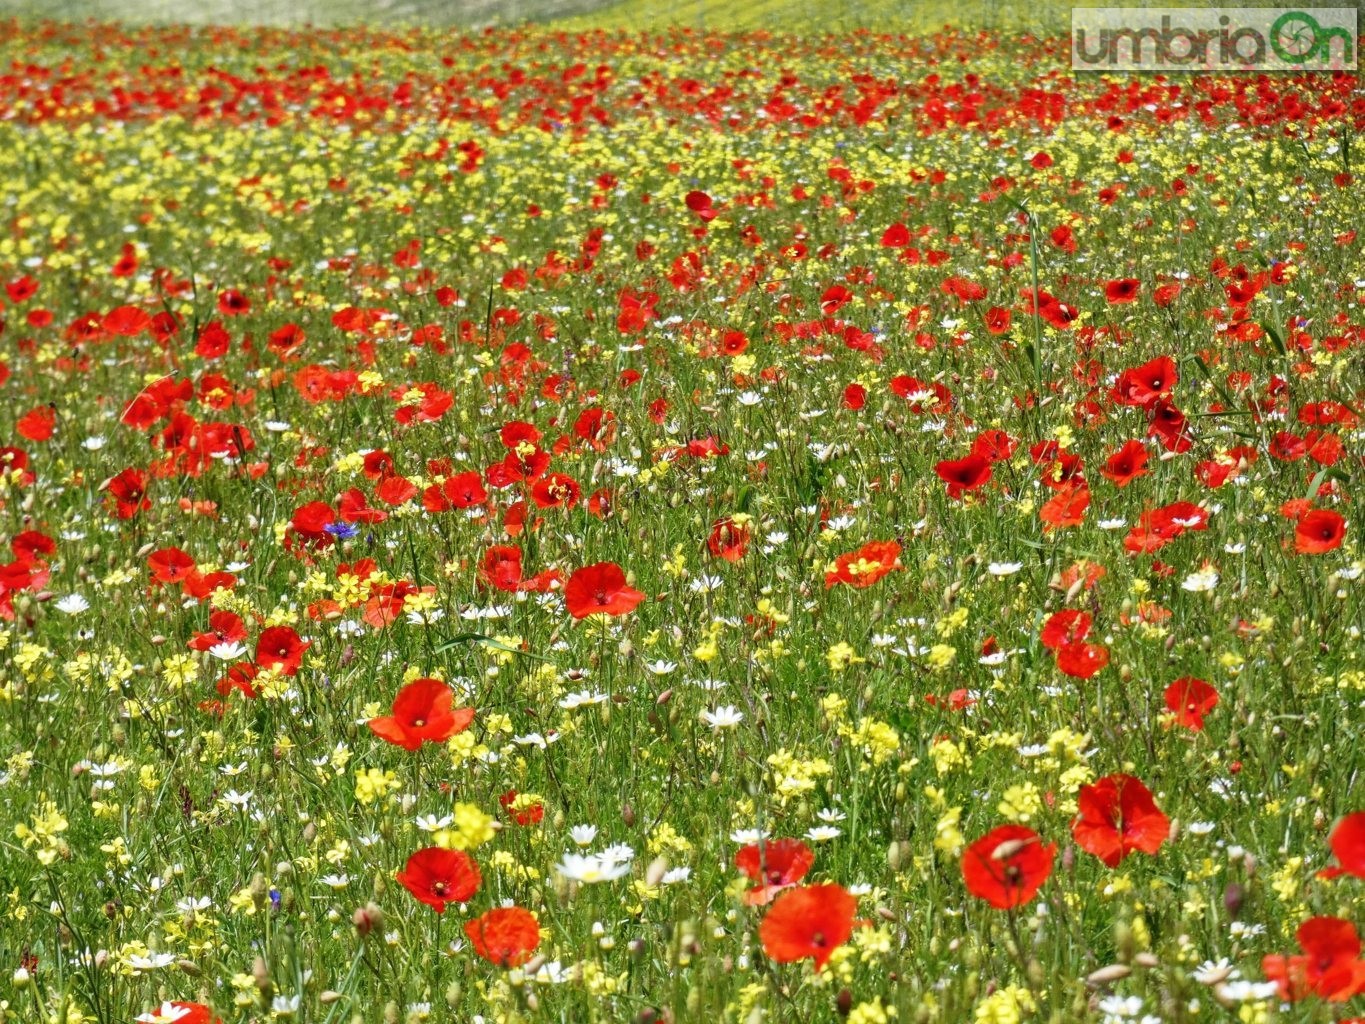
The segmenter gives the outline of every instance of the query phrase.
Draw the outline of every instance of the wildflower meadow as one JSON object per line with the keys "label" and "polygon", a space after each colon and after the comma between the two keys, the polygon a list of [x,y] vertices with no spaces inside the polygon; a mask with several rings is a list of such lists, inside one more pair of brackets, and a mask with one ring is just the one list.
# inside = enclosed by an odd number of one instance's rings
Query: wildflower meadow
{"label": "wildflower meadow", "polygon": [[1364,92],[1355,73],[1073,74],[1064,36],[974,29],[596,29],[574,22],[488,29],[188,27],[10,21],[0,27],[0,1021],[42,1024],[602,1024],[1321,1023],[1365,1019],[1364,556],[1355,495],[1365,483]]}

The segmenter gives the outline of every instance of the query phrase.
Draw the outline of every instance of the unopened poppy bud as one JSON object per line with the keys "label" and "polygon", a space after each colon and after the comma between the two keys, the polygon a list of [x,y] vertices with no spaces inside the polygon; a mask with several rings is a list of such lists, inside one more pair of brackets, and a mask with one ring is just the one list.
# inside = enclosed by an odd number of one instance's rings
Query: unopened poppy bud
{"label": "unopened poppy bud", "polygon": [[192,977],[198,977],[201,973],[200,968],[192,961],[185,959],[177,960],[176,966],[184,973]]}
{"label": "unopened poppy bud", "polygon": [[374,931],[382,931],[384,923],[384,914],[382,910],[377,904],[371,902],[353,911],[352,922],[357,932],[362,938],[367,936]]}
{"label": "unopened poppy bud", "polygon": [[669,688],[659,694],[656,700],[656,705],[667,705],[671,700],[674,692],[672,688]]}
{"label": "unopened poppy bud", "polygon": [[12,982],[13,986],[16,990],[26,988],[29,984],[31,980],[30,972],[25,967],[21,966],[15,970],[12,976]]}
{"label": "unopened poppy bud", "polygon": [[633,807],[628,803],[624,803],[621,812],[623,823],[628,827],[633,827],[636,823],[636,813]]}
{"label": "unopened poppy bud", "polygon": [[898,841],[893,841],[888,845],[887,856],[887,865],[894,871],[899,871],[902,861],[902,844]]}
{"label": "unopened poppy bud", "polygon": [[645,881],[648,886],[653,887],[660,884],[669,867],[667,859],[661,855],[651,861],[646,870]]}
{"label": "unopened poppy bud", "polygon": [[1238,917],[1244,898],[1244,891],[1240,885],[1233,883],[1226,886],[1223,898],[1224,905],[1231,917]]}
{"label": "unopened poppy bud", "polygon": [[252,976],[258,991],[267,997],[273,988],[269,972],[268,966],[263,958],[257,956],[252,969]]}
{"label": "unopened poppy bud", "polygon": [[852,1009],[853,1001],[851,990],[846,987],[840,990],[836,998],[836,1010],[840,1017],[848,1017]]}
{"label": "unopened poppy bud", "polygon": [[319,995],[319,1002],[325,1005],[331,1005],[338,1001],[342,998],[341,994],[337,991],[328,989],[323,991]]}
{"label": "unopened poppy bud", "polygon": [[384,1024],[399,1024],[401,1013],[399,1006],[396,1002],[390,1001],[384,1007],[382,1017]]}
{"label": "unopened poppy bud", "polygon": [[1101,987],[1123,979],[1129,976],[1132,972],[1131,968],[1124,964],[1112,964],[1098,969],[1090,973],[1086,978],[1086,983],[1093,987]]}
{"label": "unopened poppy bud", "polygon": [[1150,969],[1160,966],[1160,958],[1149,952],[1140,952],[1134,956],[1133,962],[1135,966]]}
{"label": "unopened poppy bud", "polygon": [[1136,940],[1131,925],[1125,921],[1118,921],[1114,927],[1115,946],[1120,963],[1129,963],[1136,951]]}
{"label": "unopened poppy bud", "polygon": [[445,992],[445,999],[448,1006],[453,1009],[458,1006],[461,1000],[463,992],[462,985],[459,981],[453,981],[447,988]]}

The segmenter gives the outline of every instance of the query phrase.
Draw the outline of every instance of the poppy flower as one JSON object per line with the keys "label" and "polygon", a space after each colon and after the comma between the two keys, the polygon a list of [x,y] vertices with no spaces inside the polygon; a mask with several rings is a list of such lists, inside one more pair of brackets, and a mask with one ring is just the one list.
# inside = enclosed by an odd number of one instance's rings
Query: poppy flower
{"label": "poppy flower", "polygon": [[1164,697],[1166,709],[1175,715],[1175,724],[1196,731],[1202,731],[1204,724],[1204,716],[1219,703],[1218,691],[1204,680],[1191,677],[1183,677],[1171,683],[1165,690]]}
{"label": "poppy flower", "polygon": [[1262,961],[1262,970],[1267,979],[1277,984],[1282,998],[1288,1001],[1296,1001],[1314,994],[1330,1002],[1344,1002],[1365,990],[1365,962],[1360,959],[1361,941],[1355,927],[1351,922],[1336,917],[1314,917],[1303,922],[1295,934],[1304,954],[1287,956],[1274,954],[1265,956]]}
{"label": "poppy flower", "polygon": [[1344,817],[1335,827],[1329,837],[1329,845],[1340,866],[1340,870],[1359,878],[1365,878],[1365,812],[1355,812]]}
{"label": "poppy flower", "polygon": [[970,454],[961,460],[941,460],[935,466],[935,472],[947,485],[948,496],[955,500],[960,499],[965,492],[973,491],[985,485],[991,479],[992,471],[990,461],[978,454]]}
{"label": "poppy flower", "polygon": [[151,501],[146,495],[147,474],[142,471],[134,468],[128,468],[109,480],[104,489],[113,500],[114,506],[113,511],[118,519],[130,519],[151,507]]}
{"label": "poppy flower", "polygon": [[858,588],[867,588],[891,572],[903,568],[899,560],[901,545],[895,541],[870,541],[856,551],[838,556],[826,572],[825,583],[827,589],[842,583]]}
{"label": "poppy flower", "polygon": [[998,827],[970,844],[964,852],[961,866],[965,884],[969,892],[999,909],[1011,909],[1030,902],[1051,873],[1056,850],[1055,843],[1044,844],[1037,833],[1023,825],[1007,824]]}
{"label": "poppy flower", "polygon": [[1308,512],[1299,519],[1295,529],[1295,549],[1297,553],[1314,555],[1327,553],[1340,547],[1344,538],[1346,526],[1344,518],[1338,512],[1328,509],[1319,509]]}
{"label": "poppy flower", "polygon": [[540,943],[539,923],[533,912],[517,907],[505,907],[491,910],[465,923],[464,930],[476,954],[497,966],[516,967],[525,963]]}
{"label": "poppy flower", "polygon": [[1178,369],[1173,358],[1169,356],[1160,356],[1138,367],[1123,370],[1113,388],[1113,398],[1122,405],[1145,407],[1150,405],[1173,390],[1179,379]]}
{"label": "poppy flower", "polygon": [[199,1003],[176,1001],[163,1001],[158,1007],[133,1018],[135,1024],[222,1024],[209,1007]]}
{"label": "poppy flower", "polygon": [[181,583],[194,569],[196,564],[193,558],[181,549],[171,547],[158,550],[148,557],[148,565],[154,579],[159,583],[174,584]]}
{"label": "poppy flower", "polygon": [[643,593],[628,586],[624,571],[614,562],[601,562],[575,570],[565,586],[564,596],[567,609],[576,620],[595,614],[601,614],[614,616],[628,614],[646,597]]}
{"label": "poppy flower", "polygon": [[396,879],[419,901],[430,906],[439,914],[444,913],[447,903],[467,903],[481,886],[481,874],[474,860],[466,852],[435,847],[429,847],[416,852],[409,857],[403,870],[396,873]]}
{"label": "poppy flower", "polygon": [[433,678],[420,678],[404,686],[395,698],[391,715],[374,718],[368,722],[370,729],[380,738],[413,752],[425,742],[440,743],[469,727],[476,713],[472,708],[452,709],[454,694],[445,683]]}
{"label": "poppy flower", "polygon": [[1170,819],[1158,808],[1149,789],[1137,778],[1124,774],[1113,774],[1081,787],[1078,798],[1079,812],[1072,824],[1073,837],[1081,848],[1098,857],[1109,867],[1115,867],[1134,850],[1154,855],[1170,834]]}
{"label": "poppy flower", "polygon": [[804,878],[814,862],[815,854],[801,839],[783,838],[758,844],[750,844],[737,851],[734,861],[735,867],[760,885],[746,892],[744,902],[750,906],[766,905],[782,890],[794,885]]}
{"label": "poppy flower", "polygon": [[264,629],[258,638],[255,659],[257,665],[262,668],[277,668],[287,675],[295,675],[301,666],[303,654],[311,645],[311,641],[303,641],[293,628],[286,626],[276,626]]}
{"label": "poppy flower", "polygon": [[759,934],[766,954],[776,962],[787,963],[812,957],[816,971],[822,968],[834,951],[852,936],[857,900],[836,883],[791,888],[777,898],[760,925]]}
{"label": "poppy flower", "polygon": [[1138,440],[1130,440],[1107,460],[1101,470],[1101,474],[1121,488],[1125,487],[1135,479],[1151,472],[1146,468],[1149,458],[1145,446]]}
{"label": "poppy flower", "polygon": [[728,517],[715,522],[707,542],[707,548],[711,555],[731,562],[737,562],[742,559],[748,548],[751,536],[751,531],[747,523],[738,523]]}
{"label": "poppy flower", "polygon": [[1111,280],[1107,282],[1105,292],[1108,304],[1121,304],[1130,303],[1136,300],[1140,287],[1139,280],[1131,278]]}
{"label": "poppy flower", "polygon": [[1080,610],[1066,609],[1052,614],[1045,623],[1040,634],[1040,642],[1046,647],[1055,651],[1059,650],[1068,643],[1083,641],[1089,634],[1094,620],[1090,613]]}
{"label": "poppy flower", "polygon": [[480,566],[479,577],[481,581],[501,591],[514,592],[518,590],[523,579],[522,552],[518,547],[507,545],[495,545],[486,552]]}
{"label": "poppy flower", "polygon": [[1056,662],[1058,667],[1065,675],[1084,680],[1089,679],[1106,667],[1110,659],[1110,651],[1102,645],[1079,642],[1065,644],[1056,651]]}

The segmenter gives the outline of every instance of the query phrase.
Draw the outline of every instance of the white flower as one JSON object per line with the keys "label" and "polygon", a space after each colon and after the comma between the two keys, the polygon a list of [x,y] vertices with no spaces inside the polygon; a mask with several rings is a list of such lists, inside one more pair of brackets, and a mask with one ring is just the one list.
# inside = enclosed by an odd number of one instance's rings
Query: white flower
{"label": "white flower", "polygon": [[723,584],[723,579],[719,576],[700,574],[689,581],[689,589],[696,593],[703,593],[718,590]]}
{"label": "white flower", "polygon": [[101,435],[93,435],[83,440],[82,445],[87,451],[96,451],[102,449],[106,443],[106,438]]}
{"label": "white flower", "polygon": [[1115,530],[1124,528],[1127,525],[1125,520],[1121,518],[1099,520],[1098,524],[1099,528],[1105,530]]}
{"label": "white flower", "polygon": [[580,847],[586,847],[592,844],[596,837],[598,830],[596,826],[588,824],[572,826],[570,830],[570,836],[574,843]]}
{"label": "white flower", "polygon": [[210,647],[208,653],[214,658],[225,661],[232,661],[240,658],[247,652],[247,648],[239,642],[220,642]]}
{"label": "white flower", "polygon": [[55,607],[60,611],[69,615],[77,615],[89,609],[90,605],[86,598],[79,594],[72,594],[64,597],[55,602]]}
{"label": "white flower", "polygon": [[821,821],[827,823],[834,823],[846,820],[846,814],[836,808],[830,808],[826,807],[817,812],[817,818]]}
{"label": "white flower", "polygon": [[174,954],[166,953],[152,953],[146,956],[132,955],[127,958],[128,965],[136,971],[154,970],[166,967],[173,963],[176,959]]}
{"label": "white flower", "polygon": [[987,570],[990,575],[997,577],[1004,577],[1012,575],[1020,571],[1023,567],[1023,563],[1013,562],[992,562],[987,566]]}
{"label": "white flower", "polygon": [[1193,593],[1210,592],[1216,588],[1220,577],[1216,570],[1209,566],[1205,567],[1189,575],[1181,584],[1183,589]]}
{"label": "white flower", "polygon": [[758,829],[740,829],[732,832],[729,837],[732,842],[743,846],[752,845],[767,837],[767,831]]}
{"label": "white flower", "polygon": [[250,791],[244,793],[240,793],[234,789],[232,789],[222,796],[222,800],[230,805],[243,810],[250,804],[254,794]]}
{"label": "white flower", "polygon": [[603,857],[570,853],[566,853],[555,869],[566,879],[587,883],[591,883],[618,879],[629,873],[631,861],[608,860]]}
{"label": "white flower", "polygon": [[558,702],[558,706],[563,709],[570,710],[580,707],[601,704],[607,700],[607,695],[599,692],[579,691],[567,695]]}
{"label": "white flower", "polygon": [[1241,980],[1236,980],[1217,986],[1216,993],[1223,999],[1230,1002],[1242,1002],[1267,1000],[1275,997],[1278,992],[1278,985],[1273,982],[1253,982]]}
{"label": "white flower", "polygon": [[186,897],[176,902],[176,909],[183,913],[205,910],[211,907],[213,903],[209,897]]}
{"label": "white flower", "polygon": [[149,1011],[134,1018],[135,1024],[173,1024],[194,1011],[188,1006],[177,1006],[168,1001],[164,1001],[158,1009]]}
{"label": "white flower", "polygon": [[805,834],[807,839],[816,843],[829,841],[834,839],[841,835],[841,830],[833,826],[825,825],[809,828]]}
{"label": "white flower", "polygon": [[601,860],[617,863],[626,863],[634,859],[635,851],[628,844],[618,843],[606,848],[601,855]]}
{"label": "white flower", "polygon": [[716,731],[737,727],[744,717],[743,713],[738,710],[733,706],[724,705],[710,711],[703,711],[700,716],[703,722]]}
{"label": "white flower", "polygon": [[420,815],[415,820],[416,827],[425,832],[433,833],[449,827],[453,822],[453,815],[438,816],[432,815]]}
{"label": "white flower", "polygon": [[646,663],[645,667],[653,674],[660,676],[667,675],[671,673],[677,669],[677,663],[660,659],[652,662]]}
{"label": "white flower", "polygon": [[348,885],[350,880],[348,875],[343,874],[328,874],[318,879],[319,883],[327,886],[335,890],[339,890],[344,888]]}
{"label": "white flower", "polygon": [[662,875],[661,883],[665,885],[669,885],[681,883],[689,880],[691,875],[691,868],[687,866],[680,866],[669,870]]}

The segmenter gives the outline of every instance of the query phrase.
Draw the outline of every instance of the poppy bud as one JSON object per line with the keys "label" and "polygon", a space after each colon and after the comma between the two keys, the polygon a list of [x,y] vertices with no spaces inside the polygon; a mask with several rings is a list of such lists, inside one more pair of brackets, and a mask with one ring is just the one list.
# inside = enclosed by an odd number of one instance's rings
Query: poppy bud
{"label": "poppy bud", "polygon": [[334,990],[323,990],[319,995],[319,1002],[325,1005],[330,1005],[338,1001],[342,998],[340,993]]}
{"label": "poppy bud", "polygon": [[1240,911],[1244,897],[1244,892],[1241,886],[1231,883],[1225,889],[1223,899],[1224,905],[1230,916],[1236,918]]}
{"label": "poppy bud", "polygon": [[176,962],[176,966],[184,973],[190,976],[195,977],[199,976],[201,972],[200,968],[192,961],[185,959],[181,959]]}
{"label": "poppy bud", "polygon": [[1129,976],[1133,972],[1129,966],[1122,964],[1113,964],[1098,969],[1090,973],[1086,978],[1086,983],[1093,987],[1101,987],[1123,979]]}
{"label": "poppy bud", "polygon": [[1114,932],[1115,946],[1120,963],[1127,963],[1131,961],[1136,951],[1136,940],[1131,925],[1125,921],[1120,921],[1115,924]]}
{"label": "poppy bud", "polygon": [[389,1001],[384,1007],[382,1016],[383,1024],[399,1024],[401,1011],[397,1003],[393,1001]]}
{"label": "poppy bud", "polygon": [[462,986],[459,981],[455,981],[448,986],[445,993],[445,998],[448,1006],[453,1009],[460,1003],[462,995]]}
{"label": "poppy bud", "polygon": [[852,1007],[853,999],[851,991],[846,987],[840,990],[836,998],[836,1010],[840,1017],[846,1018],[850,1014]]}
{"label": "poppy bud", "polygon": [[355,910],[351,919],[358,934],[363,938],[367,936],[373,931],[382,930],[384,922],[384,914],[381,907],[372,902]]}
{"label": "poppy bud", "polygon": [[264,998],[268,998],[273,986],[270,978],[268,966],[263,958],[257,957],[253,963],[252,974],[256,987]]}

